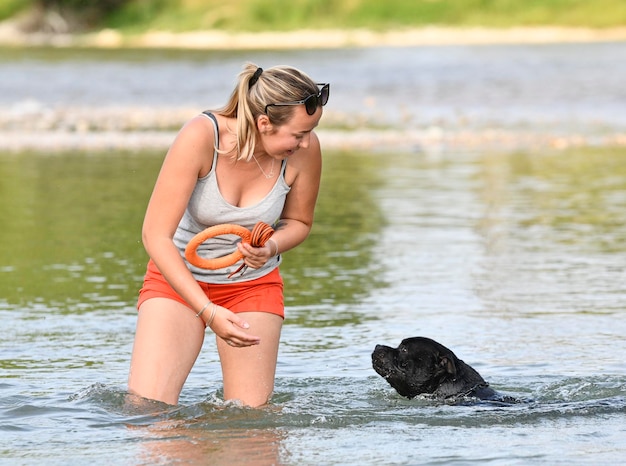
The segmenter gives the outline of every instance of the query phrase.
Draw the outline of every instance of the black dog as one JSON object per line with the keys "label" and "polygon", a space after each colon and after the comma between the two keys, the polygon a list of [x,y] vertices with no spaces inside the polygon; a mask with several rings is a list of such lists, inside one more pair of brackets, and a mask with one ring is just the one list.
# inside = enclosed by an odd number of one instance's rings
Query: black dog
{"label": "black dog", "polygon": [[405,338],[397,348],[380,345],[376,346],[372,354],[372,362],[374,370],[381,376],[401,395],[410,399],[420,394],[429,394],[441,399],[477,398],[481,400],[497,401],[507,403],[514,403],[519,401],[511,397],[501,395],[491,388],[478,372],[458,358],[452,351],[432,339],[421,337]]}

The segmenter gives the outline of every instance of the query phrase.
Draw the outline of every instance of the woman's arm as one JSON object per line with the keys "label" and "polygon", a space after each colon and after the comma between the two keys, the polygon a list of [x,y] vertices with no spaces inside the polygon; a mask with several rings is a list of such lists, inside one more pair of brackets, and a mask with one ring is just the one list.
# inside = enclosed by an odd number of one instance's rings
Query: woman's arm
{"label": "woman's arm", "polygon": [[[197,312],[205,306],[208,300],[205,294],[187,267],[173,241],[173,236],[186,208],[198,178],[207,174],[211,167],[214,149],[214,131],[209,120],[200,116],[193,119],[184,126],[176,137],[165,158],[146,211],[142,231],[143,244],[148,254],[173,289]],[[223,308],[219,308],[211,327],[220,338],[231,340],[242,345],[258,344],[258,338],[244,332],[239,328],[247,328],[247,324],[233,313]],[[202,316],[203,320],[210,316],[206,311]]]}

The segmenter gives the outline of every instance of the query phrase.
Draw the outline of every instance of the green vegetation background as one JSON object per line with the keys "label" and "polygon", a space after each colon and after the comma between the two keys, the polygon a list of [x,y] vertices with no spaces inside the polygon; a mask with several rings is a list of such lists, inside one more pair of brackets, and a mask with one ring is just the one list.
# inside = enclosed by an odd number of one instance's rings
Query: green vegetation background
{"label": "green vegetation background", "polygon": [[52,12],[70,20],[75,30],[87,30],[107,27],[135,33],[151,29],[182,31],[213,29],[236,31],[250,31],[344,28],[367,28],[377,30],[418,27],[428,25],[506,27],[515,25],[532,26],[549,25],[602,28],[626,25],[626,0],[620,0],[232,0],[1,0],[0,5],[0,21],[28,11]]}

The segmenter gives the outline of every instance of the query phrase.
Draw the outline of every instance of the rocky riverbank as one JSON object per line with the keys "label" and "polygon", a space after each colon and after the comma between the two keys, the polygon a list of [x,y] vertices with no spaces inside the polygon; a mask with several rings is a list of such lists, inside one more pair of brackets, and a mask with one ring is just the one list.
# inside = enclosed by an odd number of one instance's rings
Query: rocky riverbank
{"label": "rocky riverbank", "polygon": [[[96,113],[91,107],[47,107],[35,101],[27,101],[0,112],[0,152],[36,151],[54,152],[70,150],[158,150],[165,151],[184,122],[197,113],[196,109],[189,108],[121,107],[100,107]],[[586,146],[626,146],[626,133],[619,128],[591,127],[580,129],[569,129],[565,127],[519,126],[505,127],[451,123],[433,123],[420,126],[408,125],[381,129],[366,121],[354,121],[348,116],[328,110],[318,132],[325,148],[341,150],[401,151],[424,152],[450,149],[461,150],[494,150],[561,149]]]}
{"label": "rocky riverbank", "polygon": [[[626,147],[626,133],[613,132],[592,135],[575,133],[558,133],[536,130],[520,130],[497,128],[473,129],[447,129],[436,125],[422,129],[402,130],[380,130],[360,129],[348,131],[322,128],[317,132],[325,150],[346,150],[422,152],[428,153],[449,150],[472,151],[476,150],[509,152],[519,150],[561,150],[576,147]],[[86,129],[80,131],[58,130],[25,131],[21,130],[0,130],[0,152],[14,152],[41,151],[52,153],[71,150],[90,151],[123,150],[128,151],[157,150],[164,153],[175,137],[176,131],[167,130],[159,131],[152,130],[130,131],[91,131]]]}

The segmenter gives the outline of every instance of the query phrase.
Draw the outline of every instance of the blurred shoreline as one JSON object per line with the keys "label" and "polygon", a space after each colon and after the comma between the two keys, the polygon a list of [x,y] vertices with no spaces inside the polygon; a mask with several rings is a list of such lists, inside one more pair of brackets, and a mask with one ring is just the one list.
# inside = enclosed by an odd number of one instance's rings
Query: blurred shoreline
{"label": "blurred shoreline", "polygon": [[575,43],[626,41],[626,27],[600,29],[563,27],[555,26],[496,28],[470,27],[464,28],[435,26],[413,29],[402,29],[387,31],[375,31],[362,29],[340,30],[304,30],[285,32],[228,32],[215,30],[182,32],[152,31],[137,35],[123,34],[115,30],[106,29],[98,32],[82,34],[23,33],[15,22],[0,22],[0,46],[19,47],[79,47],[102,48],[152,48],[230,50],[261,49],[338,48],[347,47],[465,45]]}

